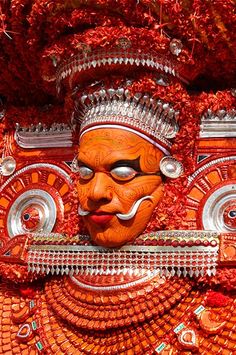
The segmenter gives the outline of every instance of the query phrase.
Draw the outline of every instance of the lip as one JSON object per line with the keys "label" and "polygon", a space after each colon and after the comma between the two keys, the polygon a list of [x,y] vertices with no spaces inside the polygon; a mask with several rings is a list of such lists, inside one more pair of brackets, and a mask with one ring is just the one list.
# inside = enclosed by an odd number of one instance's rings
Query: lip
{"label": "lip", "polygon": [[99,225],[103,225],[107,224],[113,217],[114,215],[115,214],[106,212],[98,211],[97,212],[93,212],[89,215],[89,219],[91,219],[91,221]]}

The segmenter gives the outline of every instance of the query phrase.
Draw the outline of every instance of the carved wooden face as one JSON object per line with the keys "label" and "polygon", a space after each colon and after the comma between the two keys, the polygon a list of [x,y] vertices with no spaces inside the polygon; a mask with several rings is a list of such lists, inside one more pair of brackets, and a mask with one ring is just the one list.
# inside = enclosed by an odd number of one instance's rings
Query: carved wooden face
{"label": "carved wooden face", "polygon": [[80,205],[80,215],[82,215],[86,226],[94,242],[99,245],[107,247],[113,247],[120,246],[134,239],[143,232],[150,218],[155,207],[162,196],[162,182],[159,171],[159,163],[163,155],[161,151],[148,142],[133,133],[120,129],[98,129],[85,133],[81,138],[78,156],[79,171],[78,190]]}

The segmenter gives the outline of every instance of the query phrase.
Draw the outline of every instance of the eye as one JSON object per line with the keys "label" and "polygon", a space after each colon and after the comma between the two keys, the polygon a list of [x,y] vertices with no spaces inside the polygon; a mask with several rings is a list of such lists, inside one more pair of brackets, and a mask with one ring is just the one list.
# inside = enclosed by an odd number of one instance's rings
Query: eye
{"label": "eye", "polygon": [[229,218],[234,219],[232,218],[236,218],[236,210],[231,210],[231,212],[230,210],[228,214]]}
{"label": "eye", "polygon": [[81,179],[88,180],[92,178],[94,174],[93,170],[85,166],[79,166],[77,172],[78,170],[79,175]]}
{"label": "eye", "polygon": [[136,176],[137,173],[133,168],[124,166],[120,166],[120,167],[113,168],[110,172],[111,176],[115,179],[121,181],[128,181],[132,179]]}

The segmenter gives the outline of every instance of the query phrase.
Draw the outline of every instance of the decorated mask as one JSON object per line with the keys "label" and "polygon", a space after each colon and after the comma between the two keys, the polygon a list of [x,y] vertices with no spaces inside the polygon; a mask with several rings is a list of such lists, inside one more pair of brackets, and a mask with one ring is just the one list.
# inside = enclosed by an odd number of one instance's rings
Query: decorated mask
{"label": "decorated mask", "polygon": [[79,213],[83,218],[86,226],[93,240],[96,244],[108,247],[119,246],[132,240],[144,230],[150,218],[153,211],[162,195],[162,180],[160,176],[159,164],[163,153],[151,144],[133,133],[120,129],[99,129],[88,132],[83,135],[80,142],[80,147],[78,155],[78,171],[79,175],[78,184],[78,191],[80,204]]}

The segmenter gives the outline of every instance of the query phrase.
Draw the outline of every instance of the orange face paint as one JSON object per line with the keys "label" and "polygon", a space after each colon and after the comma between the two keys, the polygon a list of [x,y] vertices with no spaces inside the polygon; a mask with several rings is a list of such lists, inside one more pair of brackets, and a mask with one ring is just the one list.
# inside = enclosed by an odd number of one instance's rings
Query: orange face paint
{"label": "orange face paint", "polygon": [[78,190],[80,205],[80,209],[86,226],[93,240],[96,244],[108,247],[113,247],[120,246],[134,239],[143,232],[151,216],[153,211],[162,195],[162,182],[159,172],[159,162],[164,154],[148,142],[133,133],[120,129],[113,129],[97,129],[86,133],[81,137],[78,159],[81,179],[80,177],[78,181]]}

